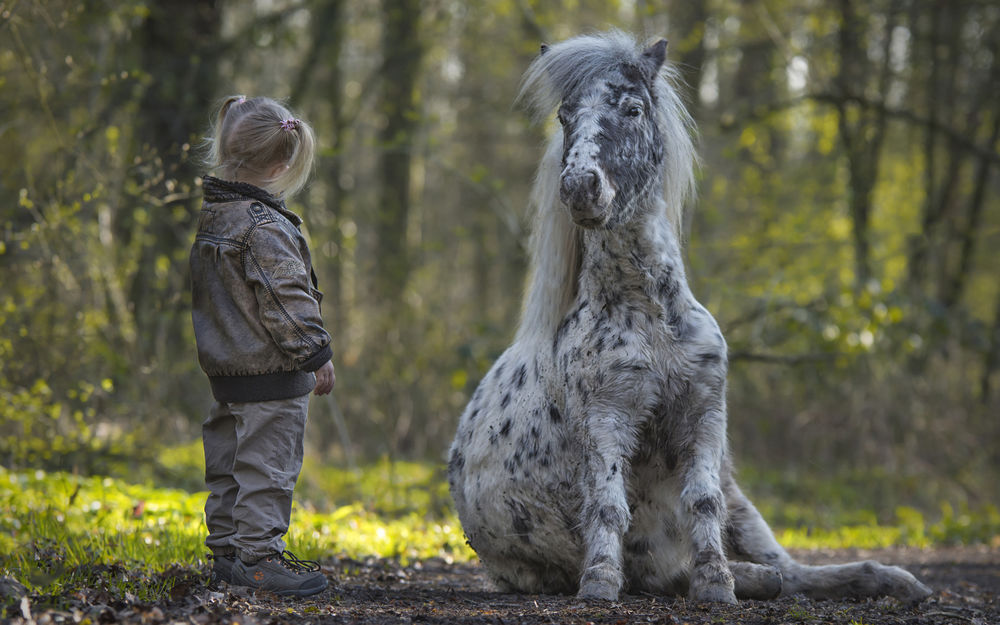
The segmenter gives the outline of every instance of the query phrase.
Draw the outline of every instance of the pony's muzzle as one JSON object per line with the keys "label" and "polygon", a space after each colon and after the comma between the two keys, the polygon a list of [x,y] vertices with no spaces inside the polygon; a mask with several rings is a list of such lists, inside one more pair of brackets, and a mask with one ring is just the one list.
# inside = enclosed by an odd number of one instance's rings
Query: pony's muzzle
{"label": "pony's muzzle", "polygon": [[595,222],[602,222],[607,208],[610,203],[610,198],[605,197],[603,182],[599,173],[593,169],[580,172],[564,172],[560,180],[560,199],[570,210],[573,220],[580,225],[589,225]]}

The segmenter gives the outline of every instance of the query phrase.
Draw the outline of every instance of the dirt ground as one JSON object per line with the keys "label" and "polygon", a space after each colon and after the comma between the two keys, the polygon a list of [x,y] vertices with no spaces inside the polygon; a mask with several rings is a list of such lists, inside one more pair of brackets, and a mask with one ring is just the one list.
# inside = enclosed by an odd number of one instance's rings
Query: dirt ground
{"label": "dirt ground", "polygon": [[207,589],[203,575],[180,574],[171,600],[158,605],[122,602],[107,596],[76,596],[70,608],[33,613],[30,620],[20,617],[8,619],[8,623],[73,623],[88,622],[186,623],[195,625],[297,623],[414,623],[525,624],[600,623],[727,624],[832,623],[848,625],[903,624],[947,624],[1000,625],[1000,551],[980,546],[923,550],[799,552],[795,554],[802,561],[819,564],[871,558],[905,567],[934,589],[934,596],[917,606],[908,606],[891,599],[856,601],[815,601],[796,596],[767,602],[743,601],[737,606],[704,605],[672,597],[626,595],[618,602],[582,602],[567,596],[521,595],[504,594],[492,591],[479,564],[448,564],[437,559],[403,567],[389,560],[333,560],[324,567],[331,581],[329,590],[308,600],[288,600],[238,587]]}

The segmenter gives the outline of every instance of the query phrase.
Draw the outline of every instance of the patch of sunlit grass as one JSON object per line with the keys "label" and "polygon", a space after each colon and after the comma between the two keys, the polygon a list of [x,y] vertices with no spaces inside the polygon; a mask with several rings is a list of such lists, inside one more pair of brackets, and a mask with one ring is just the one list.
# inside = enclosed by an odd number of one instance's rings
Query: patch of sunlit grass
{"label": "patch of sunlit grass", "polygon": [[[36,591],[56,593],[87,567],[115,566],[138,571],[162,571],[176,565],[203,567],[206,562],[203,510],[206,494],[131,484],[107,477],[82,477],[66,473],[35,471],[13,472],[0,468],[0,555],[0,575],[10,575]],[[301,557],[323,560],[336,556],[359,558],[371,556],[396,558],[403,562],[438,556],[451,561],[465,561],[475,556],[467,546],[458,520],[450,510],[432,516],[425,510],[410,509],[404,512],[399,493],[392,514],[379,513],[373,506],[357,503],[341,506],[329,512],[320,512],[307,505],[295,505],[288,539],[289,547]]]}

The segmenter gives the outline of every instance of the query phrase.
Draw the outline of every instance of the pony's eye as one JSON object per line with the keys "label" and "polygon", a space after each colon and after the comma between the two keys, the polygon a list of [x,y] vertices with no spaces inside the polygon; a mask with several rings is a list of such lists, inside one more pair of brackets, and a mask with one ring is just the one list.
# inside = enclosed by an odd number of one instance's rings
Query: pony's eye
{"label": "pony's eye", "polygon": [[635,104],[633,104],[626,109],[626,115],[630,117],[639,117],[642,113],[642,106]]}

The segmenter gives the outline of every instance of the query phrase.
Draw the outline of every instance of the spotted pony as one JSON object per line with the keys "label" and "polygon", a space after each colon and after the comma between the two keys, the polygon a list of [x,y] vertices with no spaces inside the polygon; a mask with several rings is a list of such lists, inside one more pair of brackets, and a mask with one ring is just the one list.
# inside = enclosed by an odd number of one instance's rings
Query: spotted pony
{"label": "spotted pony", "polygon": [[540,165],[532,200],[537,215],[531,244],[532,271],[516,338],[483,379],[461,417],[449,455],[449,486],[469,542],[500,589],[533,593],[577,593],[579,597],[614,600],[622,591],[688,595],[693,600],[723,602],[798,593],[817,598],[891,596],[911,602],[925,598],[931,591],[905,570],[873,562],[811,567],[795,562],[775,540],[768,526],[735,483],[726,435],[727,346],[713,317],[693,296],[686,281],[678,235],[682,206],[694,187],[692,123],[671,84],[673,72],[665,63],[666,41],[642,49],[627,34],[613,32],[574,38],[544,49],[525,74],[521,97],[542,120],[557,106],[562,131],[552,136]]}

